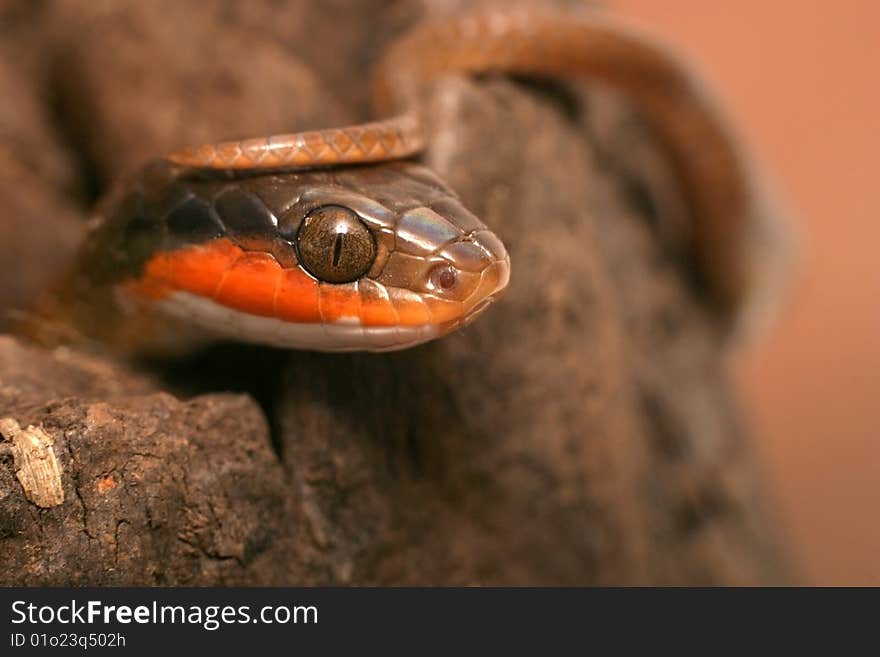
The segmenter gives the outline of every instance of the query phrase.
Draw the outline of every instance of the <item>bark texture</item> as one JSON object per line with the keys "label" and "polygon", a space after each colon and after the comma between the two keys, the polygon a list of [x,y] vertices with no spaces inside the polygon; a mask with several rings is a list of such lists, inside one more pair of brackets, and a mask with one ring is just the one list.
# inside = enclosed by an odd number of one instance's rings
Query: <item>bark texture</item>
{"label": "bark texture", "polygon": [[[508,295],[470,328],[439,342],[392,355],[328,355],[221,346],[178,363],[126,365],[68,349],[46,351],[11,337],[0,337],[0,416],[48,433],[60,470],[63,503],[44,509],[27,500],[9,446],[0,450],[0,584],[70,584],[500,584],[762,584],[784,582],[788,577],[746,432],[725,377],[723,348],[677,249],[675,236],[683,218],[675,184],[652,142],[625,104],[589,86],[546,84],[492,77],[444,81],[431,102],[438,131],[426,159],[508,245],[515,271]],[[337,124],[367,117],[368,67],[386,40],[427,11],[455,11],[450,2],[135,2],[68,0],[45,5],[27,2],[0,3],[0,259],[0,305],[14,316],[59,268],[76,244],[91,202],[118,173],[182,144]]]}

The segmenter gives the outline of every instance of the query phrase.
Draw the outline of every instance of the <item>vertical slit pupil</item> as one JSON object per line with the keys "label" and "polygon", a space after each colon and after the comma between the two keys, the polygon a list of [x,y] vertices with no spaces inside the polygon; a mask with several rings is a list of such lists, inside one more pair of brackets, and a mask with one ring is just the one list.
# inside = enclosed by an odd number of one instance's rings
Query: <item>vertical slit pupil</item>
{"label": "vertical slit pupil", "polygon": [[334,242],[334,246],[333,259],[332,263],[334,267],[338,266],[341,258],[341,254],[344,234],[342,233],[337,234]]}

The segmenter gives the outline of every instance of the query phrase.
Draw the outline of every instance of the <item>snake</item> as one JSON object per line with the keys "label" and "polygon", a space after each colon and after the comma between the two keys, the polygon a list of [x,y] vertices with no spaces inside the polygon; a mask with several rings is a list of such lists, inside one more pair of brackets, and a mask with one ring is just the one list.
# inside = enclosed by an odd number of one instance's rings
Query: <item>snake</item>
{"label": "snake", "polygon": [[656,139],[679,182],[689,216],[688,245],[713,304],[724,313],[737,313],[756,283],[748,254],[749,236],[764,206],[752,164],[715,97],[676,51],[628,22],[598,9],[566,10],[534,6],[483,8],[454,16],[425,18],[392,41],[375,64],[373,95],[376,116],[386,118],[355,125],[183,147],[151,162],[119,185],[100,207],[88,237],[65,283],[51,295],[53,311],[79,330],[129,349],[168,349],[220,338],[288,348],[324,351],[389,351],[407,348],[444,336],[470,323],[505,292],[511,273],[511,259],[501,239],[466,207],[440,177],[415,160],[430,146],[431,128],[426,105],[430,90],[445,76],[492,73],[547,78],[581,78],[608,86],[629,102]]}

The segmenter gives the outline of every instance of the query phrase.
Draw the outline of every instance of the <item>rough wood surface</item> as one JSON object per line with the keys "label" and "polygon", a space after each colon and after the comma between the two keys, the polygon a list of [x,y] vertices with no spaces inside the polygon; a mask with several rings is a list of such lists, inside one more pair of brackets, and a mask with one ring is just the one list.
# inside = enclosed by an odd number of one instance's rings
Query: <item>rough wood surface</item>
{"label": "rough wood surface", "polygon": [[[622,103],[591,88],[491,78],[453,79],[437,89],[432,105],[439,131],[427,159],[508,244],[515,269],[507,297],[467,330],[434,344],[392,355],[324,355],[224,346],[179,363],[135,367],[64,349],[49,353],[9,337],[0,339],[0,416],[41,427],[51,438],[60,464],[64,503],[43,510],[26,499],[10,455],[0,457],[0,584],[764,584],[788,580],[746,432],[724,374],[723,351],[670,238],[681,219],[675,184],[639,123]],[[135,2],[69,0],[51,4],[7,2],[0,6],[0,78],[5,98],[0,120],[0,257],[8,273],[0,287],[0,307],[20,309],[74,245],[89,203],[117,173],[180,144],[340,123],[365,118],[369,64],[388,38],[430,8],[414,2]]]}

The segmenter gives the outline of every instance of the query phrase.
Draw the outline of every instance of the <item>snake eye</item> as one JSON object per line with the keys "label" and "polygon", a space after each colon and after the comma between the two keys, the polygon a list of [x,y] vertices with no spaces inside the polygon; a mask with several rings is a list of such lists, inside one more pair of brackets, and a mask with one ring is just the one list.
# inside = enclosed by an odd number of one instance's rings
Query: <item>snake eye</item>
{"label": "snake eye", "polygon": [[320,280],[332,283],[344,283],[353,281],[364,275],[371,267],[376,257],[376,243],[368,228],[353,211],[344,207],[332,205],[317,208],[311,211],[304,220],[297,235],[297,250],[301,264],[310,273]]}

